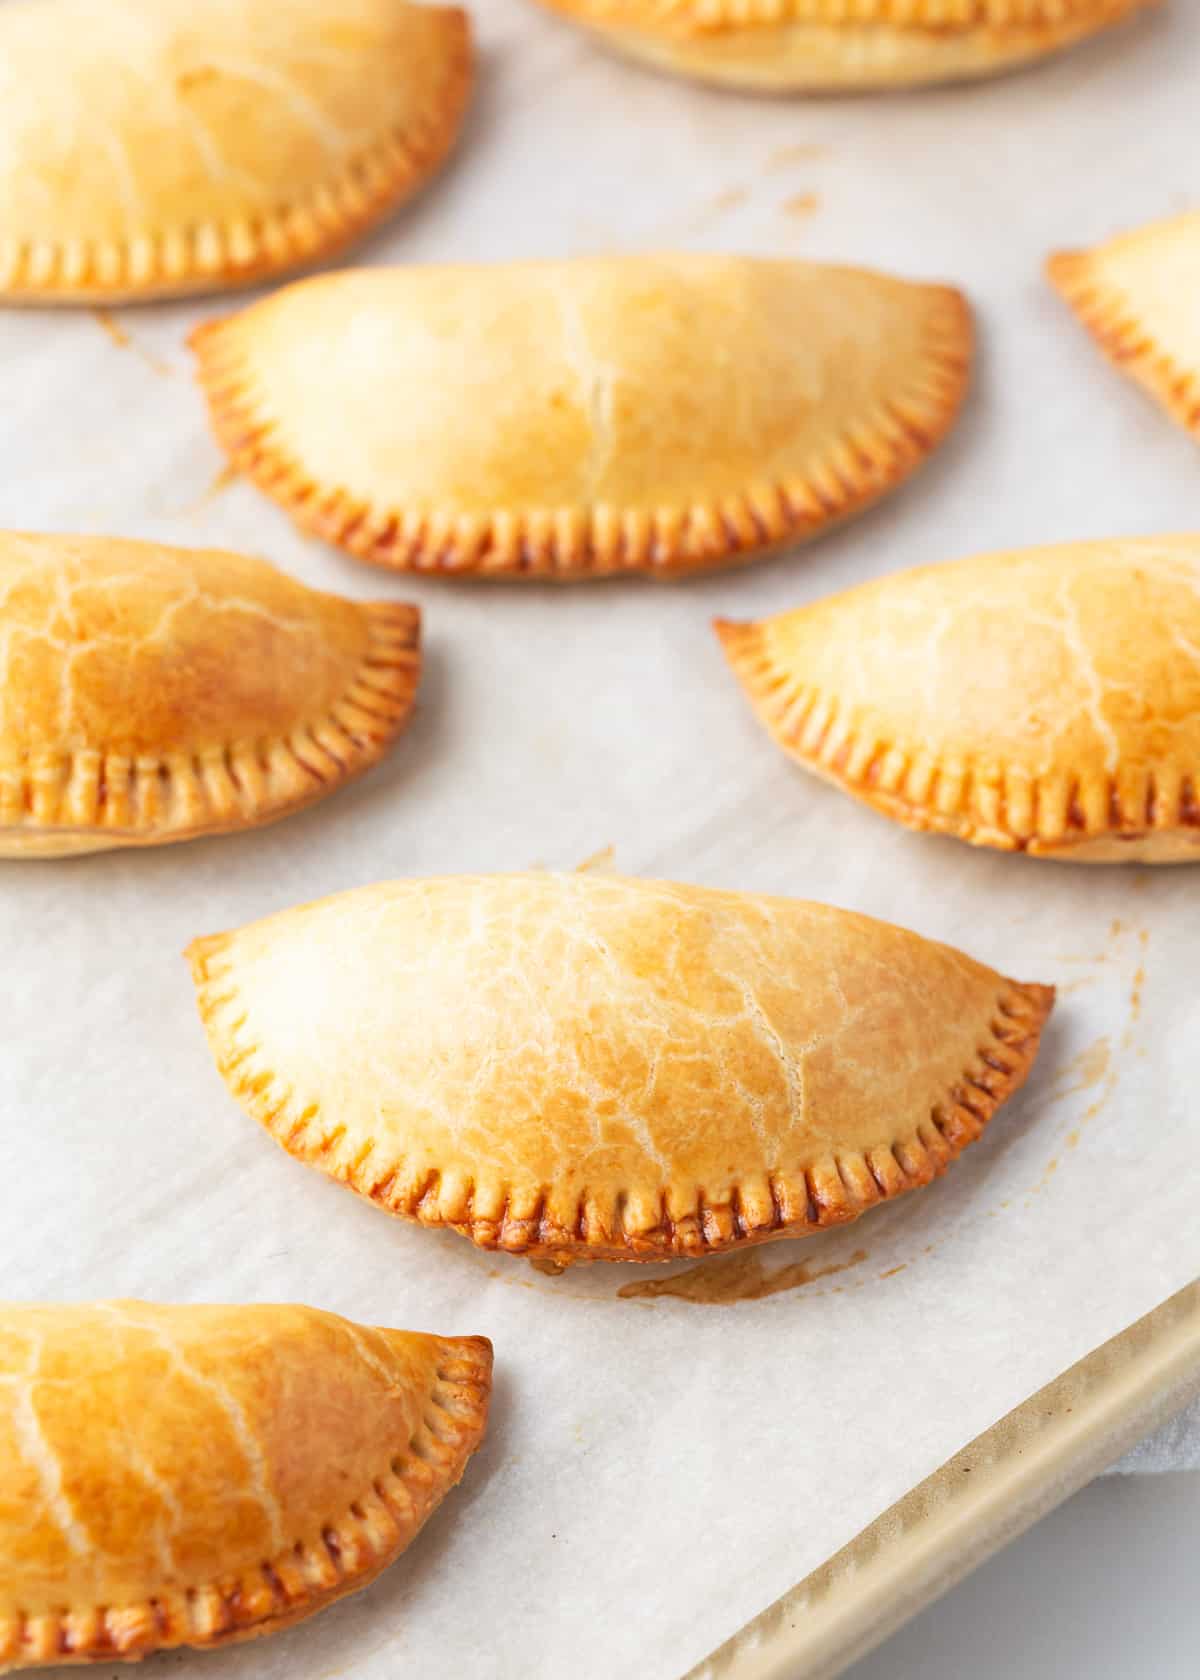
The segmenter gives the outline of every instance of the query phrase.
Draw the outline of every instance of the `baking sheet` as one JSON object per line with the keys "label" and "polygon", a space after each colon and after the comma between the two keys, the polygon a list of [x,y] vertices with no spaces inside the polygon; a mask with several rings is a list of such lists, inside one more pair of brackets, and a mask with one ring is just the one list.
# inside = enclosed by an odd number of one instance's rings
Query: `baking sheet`
{"label": "baking sheet", "polygon": [[1176,1413],[1200,1388],[1200,1282],[1188,1286],[1045,1386],[912,1489],[844,1547],[689,1672],[684,1680],[832,1680],[1095,1476],[1146,1429]]}
{"label": "baking sheet", "polygon": [[[709,617],[775,611],[888,570],[995,546],[1200,525],[1196,447],[1104,366],[1038,276],[1048,247],[1088,241],[1195,200],[1195,99],[1200,57],[1195,0],[1036,72],[990,85],[884,99],[763,104],[686,87],[625,67],[555,20],[508,0],[478,6],[484,49],[480,100],[457,165],[366,253],[369,261],[491,258],[639,246],[725,248],[855,261],[964,284],[980,312],[977,385],[958,431],[900,496],[817,546],[740,572],[665,589],[624,583],[574,589],[435,586],[375,573],[303,539],[247,484],[224,484],[181,343],[188,326],[228,302],[123,312],[1,315],[0,526],[103,531],[254,549],[318,586],[421,601],[429,654],[418,719],[386,766],[322,806],[256,836],[67,863],[0,865],[0,927],[10,974],[0,1054],[0,1231],[8,1295],[21,1298],[302,1299],[370,1321],[494,1337],[500,1372],[490,1439],[416,1548],[364,1595],[265,1645],[166,1663],[220,1680],[431,1674],[597,1677],[634,1664],[644,1680],[674,1680],[969,1441],[1059,1372],[1200,1273],[1194,1089],[1200,1057],[1195,870],[1092,870],[1007,858],[901,832],[789,766],[752,722],[708,631]],[[283,1156],[229,1101],[205,1051],[180,950],[189,938],[342,888],[393,875],[574,864],[611,844],[624,871],[820,898],[906,923],[1022,978],[1059,982],[1062,998],[1030,1085],[940,1184],[828,1237],[708,1264],[703,1291],[761,1298],[699,1302],[687,1266],[581,1270],[555,1281],[447,1235],[401,1226]],[[667,1292],[622,1299],[621,1288],[658,1279]]]}

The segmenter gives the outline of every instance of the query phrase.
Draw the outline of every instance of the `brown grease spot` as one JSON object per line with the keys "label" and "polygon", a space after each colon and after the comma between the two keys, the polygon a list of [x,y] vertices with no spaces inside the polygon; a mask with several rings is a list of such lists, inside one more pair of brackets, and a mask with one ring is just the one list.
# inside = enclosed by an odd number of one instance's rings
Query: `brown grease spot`
{"label": "brown grease spot", "polygon": [[169,376],[171,371],[168,365],[139,344],[108,310],[94,307],[90,312],[115,348],[130,349],[155,373]]}
{"label": "brown grease spot", "polygon": [[131,347],[132,341],[128,333],[115,319],[109,310],[96,308],[91,311],[94,318],[113,344],[120,348]]}
{"label": "brown grease spot", "polygon": [[855,1251],[846,1261],[819,1267],[811,1261],[793,1262],[769,1272],[764,1266],[761,1256],[753,1250],[726,1258],[717,1258],[668,1277],[634,1282],[618,1288],[617,1297],[623,1299],[651,1299],[668,1296],[699,1304],[725,1305],[740,1300],[757,1300],[800,1287],[859,1265],[867,1259],[866,1250]]}
{"label": "brown grease spot", "polygon": [[711,200],[711,208],[717,212],[721,212],[738,207],[748,201],[749,193],[745,187],[734,186],[722,190]]}
{"label": "brown grease spot", "polygon": [[908,1262],[903,1262],[879,1274],[880,1280],[885,1279],[898,1274],[907,1268]]}
{"label": "brown grease spot", "polygon": [[614,872],[616,847],[612,842],[586,857],[586,858],[576,866],[576,873],[589,873],[608,874]]}
{"label": "brown grease spot", "polygon": [[1051,1100],[1091,1088],[1100,1082],[1108,1072],[1111,1060],[1111,1049],[1108,1035],[1103,1035],[1085,1048],[1057,1071],[1050,1093]]}
{"label": "brown grease spot", "polygon": [[[1146,978],[1144,961],[1139,963],[1133,977],[1130,1000],[1130,1029],[1140,1016],[1142,999]],[[1143,928],[1138,935],[1139,945],[1144,956],[1148,941],[1148,933]]]}
{"label": "brown grease spot", "polygon": [[796,216],[807,216],[815,212],[820,206],[820,196],[814,192],[806,192],[791,196],[783,201],[781,207],[784,212]]}
{"label": "brown grease spot", "polygon": [[775,150],[768,156],[765,168],[770,171],[786,168],[795,163],[819,158],[828,154],[828,147],[820,144],[799,143],[789,145]]}

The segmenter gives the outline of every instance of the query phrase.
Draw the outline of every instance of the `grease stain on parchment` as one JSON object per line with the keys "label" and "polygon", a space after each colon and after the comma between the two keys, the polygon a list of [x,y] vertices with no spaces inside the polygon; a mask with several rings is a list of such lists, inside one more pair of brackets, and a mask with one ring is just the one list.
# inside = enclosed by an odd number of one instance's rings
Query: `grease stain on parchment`
{"label": "grease stain on parchment", "polygon": [[826,145],[810,143],[794,143],[775,149],[768,155],[764,167],[766,173],[785,169],[797,163],[812,161],[827,156],[829,149]]}
{"label": "grease stain on parchment", "polygon": [[575,866],[575,873],[612,874],[616,872],[616,848],[614,843],[609,843],[590,854]]}
{"label": "grease stain on parchment", "polygon": [[617,1298],[646,1300],[668,1297],[705,1305],[725,1305],[744,1300],[757,1300],[806,1286],[821,1279],[847,1271],[865,1262],[868,1257],[866,1250],[858,1249],[844,1261],[821,1266],[810,1260],[801,1260],[768,1270],[760,1254],[753,1250],[723,1258],[715,1258],[666,1277],[632,1282],[617,1289]]}
{"label": "grease stain on parchment", "polygon": [[130,335],[116,320],[108,310],[96,308],[91,311],[93,316],[113,345],[119,348],[129,348],[132,343]]}
{"label": "grease stain on parchment", "polygon": [[793,217],[806,218],[816,212],[820,207],[820,195],[815,192],[809,191],[793,195],[782,201],[781,208],[783,212]]}
{"label": "grease stain on parchment", "polygon": [[173,371],[169,364],[141,345],[115,316],[107,309],[93,308],[90,313],[115,348],[131,350],[151,371],[161,376],[172,377]]}
{"label": "grease stain on parchment", "polygon": [[[1109,1034],[1105,1034],[1094,1040],[1054,1073],[1047,1095],[1048,1109],[1067,1097],[1095,1090],[1095,1097],[1063,1139],[1065,1151],[1077,1150],[1086,1128],[1100,1115],[1118,1087],[1121,1069]],[[1150,937],[1146,928],[1135,928],[1115,917],[1110,924],[1106,946],[1089,958],[1095,970],[1128,959],[1128,952],[1120,949],[1130,933],[1136,938],[1139,960],[1131,977],[1127,1016],[1118,1049],[1123,1054],[1130,1050],[1140,1015],[1146,978],[1145,957]],[[1049,1182],[1061,1165],[1060,1154],[1049,1159],[1039,1180],[1029,1193],[1036,1194]],[[1081,980],[1076,985],[1093,984],[1098,972],[1091,981]]]}
{"label": "grease stain on parchment", "polygon": [[228,461],[214,476],[208,485],[198,498],[181,511],[183,517],[193,517],[205,511],[224,491],[237,482],[241,475],[236,465]]}

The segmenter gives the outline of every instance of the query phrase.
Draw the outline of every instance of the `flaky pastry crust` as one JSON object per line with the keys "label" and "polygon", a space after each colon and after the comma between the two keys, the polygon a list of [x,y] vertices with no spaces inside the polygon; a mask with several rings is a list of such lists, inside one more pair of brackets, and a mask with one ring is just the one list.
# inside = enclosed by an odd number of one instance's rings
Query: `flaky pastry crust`
{"label": "flaky pastry crust", "polygon": [[378,565],[438,573],[565,579],[625,573],[664,577],[734,563],[812,536],[898,485],[935,448],[955,418],[966,384],[972,344],[970,314],[960,293],[851,269],[720,256],[680,255],[346,272],[297,284],[192,336],[216,434],[234,462],[308,530]]}
{"label": "flaky pastry crust", "polygon": [[420,669],[418,609],[398,603],[359,603],[311,590],[260,560],[221,551],[196,551],[108,538],[0,533],[0,857],[45,857],[179,840],[259,826],[314,802],[378,761],[411,712]]}
{"label": "flaky pastry crust", "polygon": [[903,0],[787,0],[541,0],[546,5],[590,27],[617,50],[665,71],[758,92],[815,92],[900,87],[981,77],[1021,67],[1079,42],[1154,4],[1156,0]]}
{"label": "flaky pastry crust", "polygon": [[761,623],[716,623],[727,657],[764,725],[777,742],[809,769],[907,827],[953,835],[971,843],[1079,862],[1200,862],[1200,535],[1073,544],[994,554],[893,575]]}
{"label": "flaky pastry crust", "polygon": [[1196,301],[1200,291],[1200,211],[1194,211],[1127,233],[1093,249],[1055,253],[1047,260],[1047,275],[1110,360],[1148,391],[1200,442],[1200,316]]}
{"label": "flaky pastry crust", "polygon": [[130,301],[241,285],[324,259],[356,239],[422,186],[439,167],[457,136],[472,82],[471,33],[463,11],[395,0],[96,0],[14,0],[0,7],[0,302]]}
{"label": "flaky pastry crust", "polygon": [[4,1306],[0,1312],[0,1669],[113,1662],[183,1645],[218,1646],[276,1631],[363,1587],[404,1550],[462,1473],[484,1432],[491,1386],[492,1348],[484,1338],[447,1338],[357,1325],[329,1313],[302,1306],[188,1306],[108,1302],[79,1306]]}
{"label": "flaky pastry crust", "polygon": [[1053,990],[1009,981],[958,952],[888,925],[822,905],[609,876],[537,874],[390,883],[345,894],[195,943],[188,952],[209,1044],[231,1092],[287,1151],[397,1215],[454,1229],[481,1246],[550,1259],[652,1260],[710,1253],[845,1223],[880,1201],[930,1181],[975,1137],[1030,1070]]}

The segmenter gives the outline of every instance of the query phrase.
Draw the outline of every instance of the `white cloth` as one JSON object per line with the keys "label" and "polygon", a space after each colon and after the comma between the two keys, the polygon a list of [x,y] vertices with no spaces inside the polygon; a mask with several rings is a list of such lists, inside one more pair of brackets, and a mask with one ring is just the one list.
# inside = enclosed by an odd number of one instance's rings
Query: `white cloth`
{"label": "white cloth", "polygon": [[1135,1447],[1112,1467],[1113,1473],[1163,1472],[1200,1469],[1200,1398]]}

